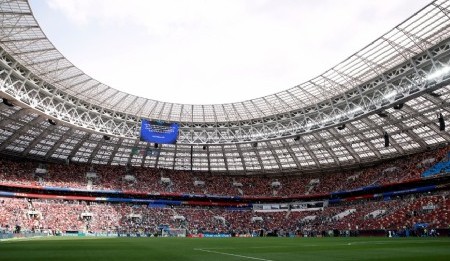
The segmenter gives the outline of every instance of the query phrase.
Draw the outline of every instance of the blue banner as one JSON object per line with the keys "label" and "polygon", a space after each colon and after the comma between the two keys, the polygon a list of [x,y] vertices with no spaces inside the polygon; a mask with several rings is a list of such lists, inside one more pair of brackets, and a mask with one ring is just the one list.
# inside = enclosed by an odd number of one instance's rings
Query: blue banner
{"label": "blue banner", "polygon": [[14,192],[10,192],[0,191],[0,196],[11,197],[13,197],[17,194]]}
{"label": "blue banner", "polygon": [[346,194],[357,192],[365,191],[374,189],[382,187],[378,185],[369,185],[371,186],[362,187],[350,190],[348,190],[332,192],[331,195],[336,196]]}
{"label": "blue banner", "polygon": [[179,125],[176,123],[168,123],[160,121],[149,121],[142,118],[140,137],[141,141],[153,142],[160,144],[173,144],[177,141]]}
{"label": "blue banner", "polygon": [[231,237],[231,234],[225,233],[203,233],[203,237],[208,238],[226,238]]}
{"label": "blue banner", "polygon": [[436,186],[434,185],[429,185],[431,186],[420,187],[409,189],[397,191],[382,193],[382,196],[385,197],[392,197],[392,196],[408,194],[415,193],[419,193],[431,191],[436,190]]}

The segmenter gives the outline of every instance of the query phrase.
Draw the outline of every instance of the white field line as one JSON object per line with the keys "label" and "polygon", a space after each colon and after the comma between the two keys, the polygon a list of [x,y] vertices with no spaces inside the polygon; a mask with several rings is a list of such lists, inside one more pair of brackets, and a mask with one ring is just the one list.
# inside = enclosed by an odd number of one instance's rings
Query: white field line
{"label": "white field line", "polygon": [[23,241],[29,241],[41,238],[43,238],[43,236],[35,236],[33,237],[24,237],[22,238],[18,237],[14,238],[0,239],[0,242],[6,242]]}
{"label": "white field line", "polygon": [[[280,246],[275,245],[269,246],[263,246],[249,247],[245,247],[245,249],[258,249],[277,248],[283,248],[302,247],[316,247],[320,245],[312,244],[285,244],[283,245],[278,245]],[[199,249],[206,250],[227,250],[244,249],[241,247],[218,247],[214,248],[196,248],[195,250]]]}
{"label": "white field line", "polygon": [[[347,245],[352,246],[350,245],[366,244],[381,245],[388,244],[426,244],[434,241],[406,241],[400,240],[402,241],[391,240],[387,240],[385,241],[360,241],[350,242],[343,245]],[[439,241],[445,243],[450,243],[450,241]]]}
{"label": "white field line", "polygon": [[193,250],[207,252],[212,253],[224,255],[239,257],[248,259],[257,260],[268,261],[272,261],[274,260],[259,258],[248,256],[233,254],[231,253],[221,252],[209,250],[197,248],[196,248]]}
{"label": "white field line", "polygon": [[0,239],[0,242],[5,243],[9,243],[21,241],[34,241],[32,240],[39,241],[37,240],[44,241],[56,241],[75,240],[94,240],[98,239],[113,238],[111,237],[74,237],[54,236],[35,236],[33,237],[18,237],[14,238]]}

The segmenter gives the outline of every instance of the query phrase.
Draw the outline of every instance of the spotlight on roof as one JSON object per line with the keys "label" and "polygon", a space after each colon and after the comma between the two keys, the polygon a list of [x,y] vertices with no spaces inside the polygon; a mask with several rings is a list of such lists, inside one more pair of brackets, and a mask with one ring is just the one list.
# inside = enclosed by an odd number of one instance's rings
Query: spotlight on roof
{"label": "spotlight on roof", "polygon": [[383,111],[378,113],[377,112],[378,116],[379,116],[383,118],[389,117],[387,116],[389,115],[385,112]]}
{"label": "spotlight on roof", "polygon": [[57,125],[57,122],[56,121],[52,119],[48,119],[48,122],[52,125]]}
{"label": "spotlight on roof", "polygon": [[293,140],[295,141],[299,141],[300,140],[300,136],[298,135],[294,137]]}
{"label": "spotlight on roof", "polygon": [[253,144],[252,142],[252,147],[256,148],[258,145],[257,141],[256,143],[255,141]]}
{"label": "spotlight on roof", "polygon": [[205,150],[207,149],[206,145],[203,145],[202,149]]}
{"label": "spotlight on roof", "polygon": [[344,124],[341,125],[336,128],[339,130],[344,130],[346,127],[346,125]]}
{"label": "spotlight on roof", "polygon": [[155,143],[154,146],[154,148],[158,148],[159,144],[157,143]]}
{"label": "spotlight on roof", "polygon": [[396,110],[398,110],[402,109],[404,104],[403,103],[399,103],[399,104],[394,105],[394,107],[392,107]]}
{"label": "spotlight on roof", "polygon": [[104,140],[109,141],[111,138],[109,136],[105,135],[103,137]]}
{"label": "spotlight on roof", "polygon": [[4,104],[10,107],[13,107],[15,105],[12,103],[13,102],[5,98],[2,99]]}

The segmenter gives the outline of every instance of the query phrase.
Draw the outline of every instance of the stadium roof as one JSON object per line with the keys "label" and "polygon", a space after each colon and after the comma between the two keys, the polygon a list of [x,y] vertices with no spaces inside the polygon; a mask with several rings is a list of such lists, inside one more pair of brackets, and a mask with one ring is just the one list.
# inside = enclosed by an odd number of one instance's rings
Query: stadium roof
{"label": "stadium roof", "polygon": [[[309,171],[367,163],[418,151],[450,140],[448,132],[440,131],[437,118],[439,113],[448,119],[450,35],[449,1],[434,1],[402,23],[344,61],[311,80],[275,94],[242,102],[212,105],[198,105],[178,104],[152,100],[121,92],[92,78],[76,67],[59,52],[47,38],[36,21],[27,1],[0,1],[0,95],[5,99],[13,102],[16,106],[1,105],[0,122],[0,152],[46,159],[70,159],[74,161],[107,164],[129,164],[168,168],[231,172],[236,171],[269,173],[284,170]],[[180,136],[177,144],[158,146],[158,153],[146,153],[155,149],[155,145],[139,141],[139,123],[141,118],[154,119],[180,123]],[[384,131],[389,133],[391,146],[384,148]],[[58,125],[49,124],[48,118],[53,119]]]}

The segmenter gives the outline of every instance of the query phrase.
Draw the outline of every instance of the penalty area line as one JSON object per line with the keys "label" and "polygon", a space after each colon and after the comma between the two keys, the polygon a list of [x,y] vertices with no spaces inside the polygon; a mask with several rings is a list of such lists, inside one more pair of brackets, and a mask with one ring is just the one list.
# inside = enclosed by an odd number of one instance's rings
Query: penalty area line
{"label": "penalty area line", "polygon": [[269,261],[273,261],[274,260],[260,258],[248,256],[241,255],[229,253],[216,251],[209,250],[197,248],[194,248],[194,250],[199,251],[207,252],[212,253],[224,255],[233,256],[243,258],[255,260]]}

